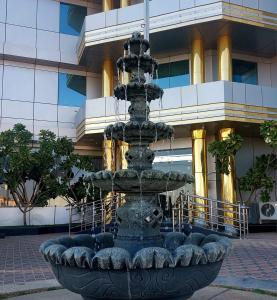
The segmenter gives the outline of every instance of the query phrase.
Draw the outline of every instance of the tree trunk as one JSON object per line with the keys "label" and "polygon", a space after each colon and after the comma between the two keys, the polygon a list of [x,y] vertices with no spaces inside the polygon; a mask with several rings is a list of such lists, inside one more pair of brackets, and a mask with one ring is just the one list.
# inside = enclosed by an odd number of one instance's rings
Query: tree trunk
{"label": "tree trunk", "polygon": [[26,214],[27,208],[24,208],[23,213],[23,225],[26,226],[27,226],[27,212]]}

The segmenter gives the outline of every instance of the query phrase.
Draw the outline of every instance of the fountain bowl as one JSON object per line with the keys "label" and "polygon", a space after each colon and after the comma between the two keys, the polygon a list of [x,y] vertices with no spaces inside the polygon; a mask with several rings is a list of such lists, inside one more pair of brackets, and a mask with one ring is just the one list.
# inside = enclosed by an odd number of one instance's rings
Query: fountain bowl
{"label": "fountain bowl", "polygon": [[224,258],[232,248],[231,243],[227,238],[212,234],[207,236],[199,233],[193,233],[187,236],[183,233],[174,232],[163,235],[164,247],[152,247],[140,249],[132,256],[125,249],[114,247],[113,235],[109,233],[101,233],[93,236],[85,234],[51,240],[42,244],[40,250],[44,257],[50,264],[57,279],[62,286],[73,292],[80,294],[84,300],[109,299],[113,300],[134,299],[153,299],[182,300],[190,298],[196,290],[206,287],[215,279],[219,272]]}
{"label": "fountain bowl", "polygon": [[109,270],[89,271],[85,269],[73,268],[52,264],[51,267],[57,279],[63,287],[71,291],[82,295],[83,299],[89,300],[104,299],[122,300],[125,299],[147,299],[182,300],[190,298],[196,290],[206,287],[215,279],[220,269],[222,262],[218,262],[202,266],[192,266],[185,268],[180,267],[174,268],[154,269],[143,270],[139,269],[127,271]]}

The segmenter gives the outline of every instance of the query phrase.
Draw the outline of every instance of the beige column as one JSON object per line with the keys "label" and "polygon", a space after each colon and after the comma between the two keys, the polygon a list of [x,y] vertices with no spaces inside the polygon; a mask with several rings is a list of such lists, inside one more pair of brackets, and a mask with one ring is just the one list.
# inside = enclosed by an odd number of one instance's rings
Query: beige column
{"label": "beige column", "polygon": [[115,155],[115,150],[112,144],[112,141],[110,140],[104,140],[103,145],[103,150],[104,168],[111,171],[115,171],[116,167],[116,165],[115,160],[116,162]]}
{"label": "beige column", "polygon": [[125,156],[125,155],[129,148],[128,143],[121,141],[119,141],[118,144],[118,150],[117,150],[119,154],[119,164],[118,169],[126,169],[128,168],[128,164],[126,159]]}
{"label": "beige column", "polygon": [[193,40],[192,45],[192,84],[197,84],[204,83],[205,81],[205,66],[204,51],[203,40],[200,38],[198,38]]}
{"label": "beige column", "polygon": [[128,6],[129,5],[129,1],[127,0],[120,0],[120,7],[123,8]]}
{"label": "beige column", "polygon": [[[116,157],[115,148],[113,142],[110,140],[104,140],[103,145],[103,150],[104,168],[106,169],[114,172],[116,169]],[[105,196],[104,205],[105,203],[105,207],[104,214],[105,212],[104,220],[105,218],[105,223],[108,224],[112,221],[112,213],[111,209],[112,197],[115,195],[111,192],[110,192]]]}
{"label": "beige column", "polygon": [[[206,129],[198,129],[192,131],[192,143],[193,161],[192,159],[193,174],[195,179],[194,186],[194,194],[207,198],[208,196],[207,172],[207,158],[206,135]],[[196,205],[195,208],[196,211],[194,216],[205,221],[204,215],[208,212],[208,205],[207,201],[199,198],[195,199],[199,205]],[[195,221],[201,221],[200,219]],[[206,220],[208,219],[206,215]]]}
{"label": "beige column", "polygon": [[113,9],[113,0],[102,0],[102,7],[104,12],[108,11]]}
{"label": "beige column", "polygon": [[108,97],[113,95],[114,76],[113,63],[111,59],[105,59],[103,63],[102,76],[102,93],[103,97]]}
{"label": "beige column", "polygon": [[231,37],[228,35],[223,35],[218,38],[218,78],[219,80],[232,81],[232,44]]}
{"label": "beige column", "polygon": [[[224,215],[224,222],[225,224],[236,225],[234,221],[232,220],[237,218],[237,214],[232,212],[228,212],[224,210],[229,210],[233,211],[234,209],[233,207],[228,205],[227,203],[236,204],[236,192],[235,171],[235,165],[234,158],[235,157],[231,156],[229,158],[229,162],[230,166],[229,173],[228,175],[224,174],[221,174],[221,201],[223,201]],[[223,140],[228,139],[230,134],[234,133],[234,129],[232,128],[224,128],[220,130],[219,135],[220,140]]]}

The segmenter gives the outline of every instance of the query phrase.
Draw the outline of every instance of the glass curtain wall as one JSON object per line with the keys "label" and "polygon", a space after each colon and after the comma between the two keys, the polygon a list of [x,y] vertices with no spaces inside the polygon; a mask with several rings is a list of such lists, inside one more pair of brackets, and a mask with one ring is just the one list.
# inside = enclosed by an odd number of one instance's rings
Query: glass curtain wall
{"label": "glass curtain wall", "polygon": [[65,3],[61,3],[60,6],[60,32],[66,34],[70,35],[79,36],[80,32],[81,32],[84,20],[87,14],[87,8],[83,6],[76,5]]}
{"label": "glass curtain wall", "polygon": [[159,64],[158,75],[158,79],[156,75],[154,77],[154,82],[164,89],[166,88],[170,88],[184,86],[190,85],[189,61],[190,60],[181,60],[183,61],[178,61],[169,63]]}
{"label": "glass curtain wall", "polygon": [[65,73],[59,73],[59,99],[58,103],[59,105],[80,107],[86,99],[86,78],[85,76],[69,74]]}
{"label": "glass curtain wall", "polygon": [[257,63],[235,59],[234,58],[232,62],[233,68],[233,82],[237,82],[241,83],[257,85],[258,83],[258,72]]}

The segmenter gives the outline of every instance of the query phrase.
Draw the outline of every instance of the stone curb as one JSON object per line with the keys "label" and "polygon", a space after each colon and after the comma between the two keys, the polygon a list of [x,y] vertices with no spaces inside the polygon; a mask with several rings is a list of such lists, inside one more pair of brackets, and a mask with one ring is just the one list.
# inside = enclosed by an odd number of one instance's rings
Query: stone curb
{"label": "stone curb", "polygon": [[232,288],[236,288],[244,290],[261,290],[267,292],[272,293],[277,295],[277,282],[272,280],[263,280],[252,278],[253,277],[242,278],[231,276],[218,276],[215,280],[211,285],[214,286],[220,286],[218,287],[226,286]]}
{"label": "stone curb", "polygon": [[0,290],[0,300],[1,298],[2,297],[8,297],[26,294],[29,293],[34,293],[46,291],[55,289],[59,289],[62,288],[60,284],[54,279],[50,279],[52,280],[43,280],[37,281],[27,282],[24,284],[14,284],[4,285]]}
{"label": "stone curb", "polygon": [[[231,289],[239,289],[247,291],[251,291],[260,290],[277,296],[277,282],[270,280],[260,280],[252,278],[242,278],[222,276],[218,276],[211,286],[218,287],[223,287]],[[30,294],[52,290],[58,289],[62,288],[60,284],[54,279],[49,280],[45,280],[28,282],[23,285],[15,284],[5,285],[0,291],[0,297],[8,297],[8,298],[26,294]]]}

